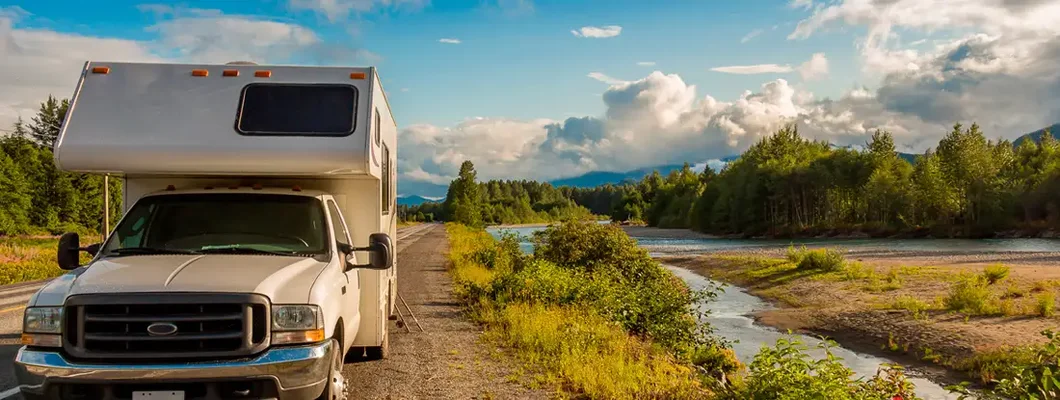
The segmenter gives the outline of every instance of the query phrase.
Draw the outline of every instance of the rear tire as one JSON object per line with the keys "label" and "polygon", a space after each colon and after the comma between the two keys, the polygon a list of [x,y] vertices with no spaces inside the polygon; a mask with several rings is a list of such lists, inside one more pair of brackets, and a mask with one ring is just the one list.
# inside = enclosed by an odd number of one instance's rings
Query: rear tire
{"label": "rear tire", "polygon": [[341,344],[339,340],[332,338],[331,343],[333,348],[332,355],[332,365],[329,370],[328,377],[323,393],[318,398],[318,400],[347,400],[345,380],[342,374],[343,364],[343,358]]}
{"label": "rear tire", "polygon": [[[388,358],[390,354],[389,343],[389,318],[385,318],[383,324],[383,339],[380,346],[372,346],[366,348],[367,360],[380,360]],[[387,310],[391,309],[392,300],[388,296],[387,303]]]}

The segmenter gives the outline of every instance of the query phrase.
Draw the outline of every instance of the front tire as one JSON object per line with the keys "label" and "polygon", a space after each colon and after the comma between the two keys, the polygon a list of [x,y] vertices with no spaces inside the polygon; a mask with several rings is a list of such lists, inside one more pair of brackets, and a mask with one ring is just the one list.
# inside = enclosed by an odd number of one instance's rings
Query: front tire
{"label": "front tire", "polygon": [[342,374],[343,360],[341,344],[339,340],[332,338],[331,343],[333,348],[332,355],[332,365],[329,371],[328,379],[323,392],[318,398],[318,400],[346,400],[345,380]]}

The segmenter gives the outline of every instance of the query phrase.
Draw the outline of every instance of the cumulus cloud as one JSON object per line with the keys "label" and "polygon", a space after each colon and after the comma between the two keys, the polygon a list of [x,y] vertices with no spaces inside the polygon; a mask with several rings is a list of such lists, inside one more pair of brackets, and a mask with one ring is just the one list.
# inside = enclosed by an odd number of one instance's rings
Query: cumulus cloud
{"label": "cumulus cloud", "polygon": [[600,27],[590,26],[586,26],[576,30],[572,30],[571,32],[574,36],[588,38],[608,38],[620,35],[622,28],[621,26],[613,25],[609,26],[604,26]]}
{"label": "cumulus cloud", "polygon": [[762,29],[754,29],[746,35],[742,37],[740,41],[741,43],[745,43],[751,40],[760,35],[764,32]]}
{"label": "cumulus cloud", "polygon": [[161,61],[160,57],[152,54],[145,43],[137,41],[60,33],[48,30],[19,28],[15,26],[23,19],[32,17],[30,13],[18,7],[0,8],[0,69],[6,72],[0,76],[0,85],[5,89],[0,92],[0,129],[7,129],[21,116],[28,120],[35,112],[40,102],[50,94],[59,97],[68,97],[72,94],[86,60],[141,61]]}
{"label": "cumulus cloud", "polygon": [[827,59],[823,53],[814,53],[811,59],[799,66],[798,71],[804,81],[816,80],[827,75],[829,71],[829,64]]}
{"label": "cumulus cloud", "polygon": [[[769,81],[754,91],[746,91],[733,101],[722,101],[710,95],[699,96],[695,86],[687,83],[679,76],[656,71],[639,80],[612,82],[602,97],[607,110],[600,116],[571,117],[561,121],[539,120],[526,121],[500,118],[471,118],[450,129],[420,124],[401,131],[402,157],[407,169],[426,182],[441,182],[455,174],[464,159],[474,162],[482,179],[515,178],[552,179],[601,170],[623,171],[648,166],[704,159],[713,169],[723,166],[721,159],[738,153],[788,123],[798,123],[802,132],[808,136],[846,145],[863,142],[872,129],[889,128],[901,139],[909,138],[911,130],[898,129],[907,126],[900,114],[884,110],[874,96],[865,94],[859,89],[838,100],[814,100],[812,95],[799,90],[783,79]],[[861,114],[879,116],[863,120]],[[405,173],[404,178],[413,179],[413,175]]]}
{"label": "cumulus cloud", "polygon": [[310,10],[325,17],[329,21],[333,23],[345,20],[352,12],[366,12],[378,9],[392,8],[413,11],[422,9],[430,0],[290,0],[288,4],[291,9],[298,10]]}
{"label": "cumulus cloud", "polygon": [[449,44],[460,44],[461,40],[454,38],[443,38],[438,40],[440,43]]}
{"label": "cumulus cloud", "polygon": [[758,64],[756,65],[734,66],[724,66],[711,68],[712,71],[733,74],[755,74],[778,73],[788,73],[794,70],[791,66],[787,65],[769,64]]}

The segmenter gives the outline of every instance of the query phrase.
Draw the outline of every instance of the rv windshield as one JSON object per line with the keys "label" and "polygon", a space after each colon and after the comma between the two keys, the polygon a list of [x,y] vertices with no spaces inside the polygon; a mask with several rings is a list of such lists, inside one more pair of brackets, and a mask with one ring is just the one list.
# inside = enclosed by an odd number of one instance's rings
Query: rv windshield
{"label": "rv windshield", "polygon": [[218,193],[214,194],[177,194],[146,197],[136,203],[119,225],[102,250],[103,254],[110,256],[141,254],[271,254],[321,256],[327,255],[327,225],[322,205],[318,199],[311,197],[277,194]]}

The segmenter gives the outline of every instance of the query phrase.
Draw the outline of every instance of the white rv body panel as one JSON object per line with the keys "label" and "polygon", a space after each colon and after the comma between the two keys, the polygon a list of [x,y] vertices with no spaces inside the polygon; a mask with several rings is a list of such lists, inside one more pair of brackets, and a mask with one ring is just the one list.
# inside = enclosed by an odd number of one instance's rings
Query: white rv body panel
{"label": "white rv body panel", "polygon": [[[55,146],[55,157],[60,169],[71,171],[122,174],[292,175],[329,176],[355,174],[378,174],[378,168],[369,169],[370,158],[378,159],[378,145],[367,140],[371,122],[374,68],[171,64],[88,62],[73,96],[68,114]],[[244,88],[251,84],[323,84],[348,85],[356,89],[353,130],[347,136],[326,136],[322,135],[286,136],[240,133],[236,128]],[[255,77],[255,71],[269,71],[270,77]],[[206,70],[206,76],[192,76],[193,70]],[[225,70],[238,71],[238,76],[222,76]],[[97,67],[110,69],[106,74],[92,72]],[[363,79],[351,79],[354,73],[363,75]]]}

